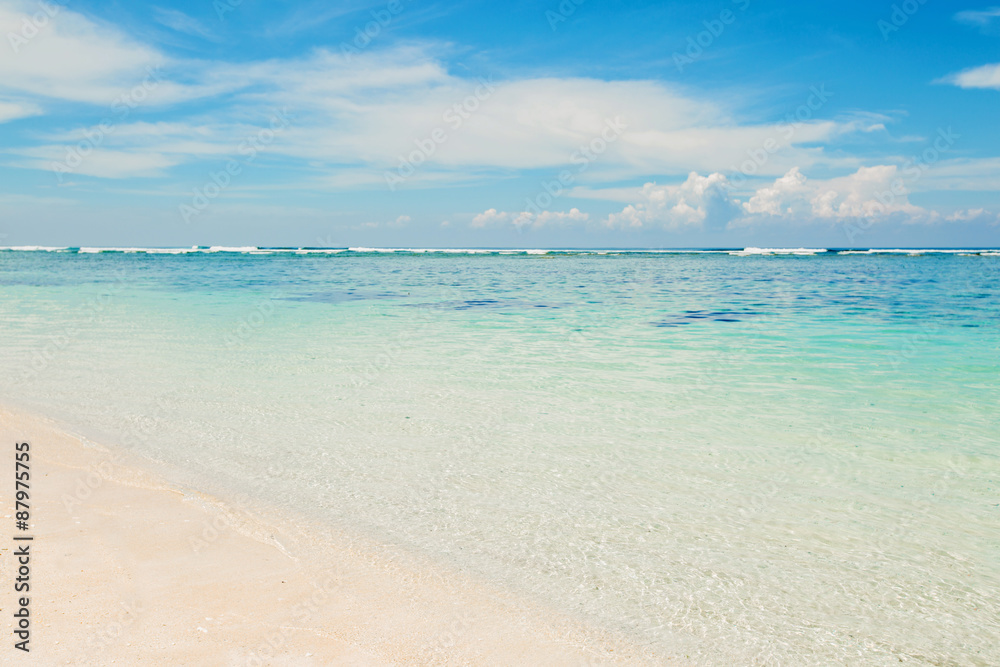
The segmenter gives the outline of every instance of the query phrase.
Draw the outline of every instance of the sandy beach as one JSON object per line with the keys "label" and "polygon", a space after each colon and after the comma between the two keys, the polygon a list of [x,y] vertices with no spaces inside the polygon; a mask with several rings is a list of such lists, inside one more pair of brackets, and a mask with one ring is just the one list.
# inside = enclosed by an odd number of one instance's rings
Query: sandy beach
{"label": "sandy beach", "polygon": [[[584,665],[650,663],[624,641],[493,590],[458,573],[449,573],[374,545],[300,525],[293,531],[275,529],[268,513],[221,502],[143,470],[139,461],[65,431],[50,420],[0,408],[0,437],[13,471],[15,442],[31,443],[32,505],[30,658],[13,647],[10,591],[0,603],[8,636],[0,655],[32,664],[317,665]],[[2,484],[0,498],[8,524],[0,559],[4,582],[13,576],[12,484]]]}

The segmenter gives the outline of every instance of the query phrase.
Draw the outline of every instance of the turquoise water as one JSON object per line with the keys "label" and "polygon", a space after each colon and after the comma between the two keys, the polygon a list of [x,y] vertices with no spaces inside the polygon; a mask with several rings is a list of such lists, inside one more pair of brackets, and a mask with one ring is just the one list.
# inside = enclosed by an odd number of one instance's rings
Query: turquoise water
{"label": "turquoise water", "polygon": [[69,250],[0,251],[0,333],[3,351],[0,398],[99,432],[156,462],[184,471],[187,482],[219,495],[246,492],[314,518],[419,553],[596,624],[621,631],[660,656],[684,655],[691,664],[997,665],[1000,661],[1000,261],[998,252],[596,253],[266,252],[125,253]]}

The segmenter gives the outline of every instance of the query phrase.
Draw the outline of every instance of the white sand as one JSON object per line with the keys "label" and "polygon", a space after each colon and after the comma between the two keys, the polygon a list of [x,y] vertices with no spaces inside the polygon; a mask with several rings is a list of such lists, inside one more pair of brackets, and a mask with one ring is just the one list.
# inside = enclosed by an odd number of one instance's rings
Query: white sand
{"label": "white sand", "polygon": [[[0,609],[6,629],[0,652],[1,664],[310,665],[572,665],[653,664],[627,641],[416,559],[318,527],[277,530],[279,515],[238,503],[225,504],[144,471],[142,463],[69,434],[47,420],[0,407],[0,563]],[[15,440],[31,443],[32,509],[31,655],[13,649],[13,504]]]}

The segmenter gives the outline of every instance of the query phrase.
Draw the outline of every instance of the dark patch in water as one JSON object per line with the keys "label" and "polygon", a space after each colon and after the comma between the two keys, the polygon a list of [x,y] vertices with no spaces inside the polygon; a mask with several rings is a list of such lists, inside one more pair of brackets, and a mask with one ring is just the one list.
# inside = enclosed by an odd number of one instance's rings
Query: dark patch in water
{"label": "dark patch in water", "polygon": [[709,320],[719,322],[741,322],[741,318],[760,314],[759,311],[716,311],[694,310],[686,310],[683,315],[673,317],[657,322],[652,322],[653,326],[660,327],[674,327],[688,325],[695,323],[702,320]]}
{"label": "dark patch in water", "polygon": [[436,303],[414,304],[416,307],[450,309],[453,310],[467,310],[483,308],[492,309],[521,309],[534,308],[557,309],[562,306],[554,304],[524,302],[515,300],[481,299],[469,299],[471,300],[451,301]]}
{"label": "dark patch in water", "polygon": [[459,302],[463,305],[455,306],[455,309],[461,310],[478,307],[498,307],[503,306],[499,300],[491,299],[482,299],[480,300],[467,300],[463,302]]}
{"label": "dark patch in water", "polygon": [[381,299],[403,298],[405,295],[389,293],[372,293],[360,292],[353,290],[347,290],[345,291],[323,292],[294,296],[286,297],[282,300],[293,301],[308,302],[331,303],[339,303],[351,301]]}
{"label": "dark patch in water", "polygon": [[461,302],[454,306],[454,310],[465,310],[482,307],[489,308],[558,308],[559,306],[548,304],[535,304],[516,301],[502,301],[494,299],[482,299],[480,300],[468,300]]}
{"label": "dark patch in water", "polygon": [[67,281],[55,278],[48,279],[46,278],[34,278],[28,277],[20,278],[16,277],[10,278],[2,277],[0,280],[0,286],[17,286],[40,287],[62,286],[69,284]]}

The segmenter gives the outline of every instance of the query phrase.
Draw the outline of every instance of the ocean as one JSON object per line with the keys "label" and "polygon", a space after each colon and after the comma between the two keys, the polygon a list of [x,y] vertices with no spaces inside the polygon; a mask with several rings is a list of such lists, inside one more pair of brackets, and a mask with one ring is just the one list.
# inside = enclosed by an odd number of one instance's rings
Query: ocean
{"label": "ocean", "polygon": [[112,446],[123,447],[209,494],[258,498],[261,502],[418,555],[594,625],[622,633],[653,654],[697,664],[997,665],[1000,661],[1000,256],[996,249],[910,250],[735,249],[731,250],[497,250],[197,248],[189,249],[22,248],[0,250],[0,401],[47,415]]}

